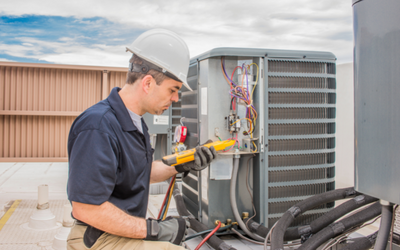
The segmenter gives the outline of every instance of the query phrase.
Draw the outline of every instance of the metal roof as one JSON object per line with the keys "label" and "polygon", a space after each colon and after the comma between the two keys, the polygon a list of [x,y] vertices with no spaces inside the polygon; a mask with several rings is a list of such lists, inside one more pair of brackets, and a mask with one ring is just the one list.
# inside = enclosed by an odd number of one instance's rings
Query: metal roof
{"label": "metal roof", "polygon": [[228,47],[221,47],[219,48],[215,48],[192,58],[190,62],[191,64],[205,59],[213,57],[226,56],[232,56],[255,57],[281,58],[294,59],[300,59],[307,58],[305,59],[328,60],[337,60],[334,54],[330,52],[312,51],[288,50],[265,49],[259,48],[250,48]]}

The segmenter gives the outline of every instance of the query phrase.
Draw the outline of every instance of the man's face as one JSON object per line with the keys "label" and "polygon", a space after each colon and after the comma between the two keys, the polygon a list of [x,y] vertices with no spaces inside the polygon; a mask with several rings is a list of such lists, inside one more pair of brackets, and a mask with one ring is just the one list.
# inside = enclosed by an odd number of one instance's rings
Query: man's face
{"label": "man's face", "polygon": [[149,90],[147,112],[153,114],[160,115],[171,106],[172,102],[179,102],[178,90],[182,87],[182,83],[171,79],[164,80],[160,85],[157,85],[154,79]]}

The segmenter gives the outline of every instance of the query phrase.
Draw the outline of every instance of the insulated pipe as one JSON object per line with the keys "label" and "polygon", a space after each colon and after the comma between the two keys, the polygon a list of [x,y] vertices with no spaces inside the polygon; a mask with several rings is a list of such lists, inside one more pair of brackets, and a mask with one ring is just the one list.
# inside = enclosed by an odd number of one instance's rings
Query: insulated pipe
{"label": "insulated pipe", "polygon": [[240,227],[246,234],[255,240],[262,242],[264,242],[265,239],[249,231],[249,230],[246,226],[241,217],[238,210],[236,200],[236,188],[237,178],[239,166],[239,159],[240,155],[234,155],[232,176],[230,186],[230,202],[231,206],[234,216]]}
{"label": "insulated pipe", "polygon": [[297,216],[303,213],[308,210],[313,208],[319,205],[334,201],[336,200],[343,199],[354,196],[357,194],[353,187],[351,188],[347,188],[334,190],[316,195],[302,201],[293,206],[280,218],[276,224],[275,228],[272,233],[271,250],[283,250],[284,233]]}
{"label": "insulated pipe", "polygon": [[378,231],[370,235],[362,237],[351,239],[347,240],[350,241],[350,242],[343,245],[344,246],[339,249],[342,250],[366,250],[370,249],[374,246],[378,232]]}
{"label": "insulated pipe", "polygon": [[354,227],[359,226],[365,222],[370,220],[380,215],[382,207],[380,203],[376,201],[376,203],[362,210],[355,214],[341,220],[326,227],[310,238],[296,250],[315,250],[322,244],[331,238],[333,238],[341,234]]}
{"label": "insulated pipe", "polygon": [[376,242],[374,248],[376,250],[385,250],[387,245],[388,239],[390,233],[392,221],[393,211],[393,207],[389,202],[383,201],[381,199],[382,209],[382,214],[379,231],[377,237]]}
{"label": "insulated pipe", "polygon": [[[346,202],[326,213],[315,220],[308,225],[288,229],[285,233],[284,241],[290,241],[301,238],[301,235],[314,234],[341,217],[350,212],[362,206],[363,206],[379,200],[373,197],[365,195],[360,195]],[[258,223],[249,218],[244,220],[250,231],[265,238],[269,231],[269,229]]]}
{"label": "insulated pipe", "polygon": [[378,200],[378,199],[370,196],[364,195],[360,195],[346,202],[326,213],[310,223],[310,225],[294,228],[288,229],[285,233],[284,240],[287,241],[298,239],[303,235],[311,234],[315,234],[325,227],[332,223],[341,217],[348,213],[365,205],[369,204]]}
{"label": "insulated pipe", "polygon": [[246,225],[247,225],[249,230],[254,233],[264,238],[268,235],[269,229],[266,227],[256,222],[250,218],[246,218],[248,219],[244,219],[245,226]]}
{"label": "insulated pipe", "polygon": [[[208,228],[203,224],[194,218],[194,216],[189,213],[185,205],[180,191],[178,187],[177,186],[179,185],[174,185],[173,195],[176,203],[177,210],[180,216],[183,217],[187,218],[190,224],[190,226],[193,230],[197,232],[201,232],[207,230]],[[213,234],[207,242],[213,248],[219,250],[236,250],[236,249],[230,246],[223,241],[219,238]]]}

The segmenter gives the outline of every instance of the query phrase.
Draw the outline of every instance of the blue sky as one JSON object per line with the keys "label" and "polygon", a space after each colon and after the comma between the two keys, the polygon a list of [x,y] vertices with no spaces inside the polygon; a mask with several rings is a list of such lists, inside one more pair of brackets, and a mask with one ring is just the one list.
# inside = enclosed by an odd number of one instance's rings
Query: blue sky
{"label": "blue sky", "polygon": [[161,0],[131,1],[124,0],[112,1],[107,0],[99,1],[90,0],[82,1],[72,0],[65,2],[54,0],[13,0],[0,3],[0,61],[9,61],[112,66],[126,66],[129,56],[124,50],[141,32],[153,28],[165,28],[175,31],[187,42],[192,57],[215,47],[240,47],[330,51],[336,55],[339,63],[350,62],[352,58],[352,12],[350,0],[321,0],[317,1],[305,0],[250,0],[246,1],[232,0],[228,4],[223,1],[201,0],[175,0],[165,1]]}

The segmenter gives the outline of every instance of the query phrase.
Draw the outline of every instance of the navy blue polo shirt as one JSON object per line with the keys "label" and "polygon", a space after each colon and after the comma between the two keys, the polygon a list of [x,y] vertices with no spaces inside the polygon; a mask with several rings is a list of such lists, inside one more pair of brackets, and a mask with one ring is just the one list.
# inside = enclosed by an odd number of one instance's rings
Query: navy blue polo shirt
{"label": "navy blue polo shirt", "polygon": [[123,102],[118,93],[121,88],[114,88],[107,99],[99,102],[82,113],[74,122],[71,127],[68,140],[69,174],[67,190],[69,200],[82,203],[99,205],[107,201],[112,203],[129,214],[145,218],[148,202],[152,156],[154,151],[151,147],[147,126],[142,118],[143,134],[135,127]]}

